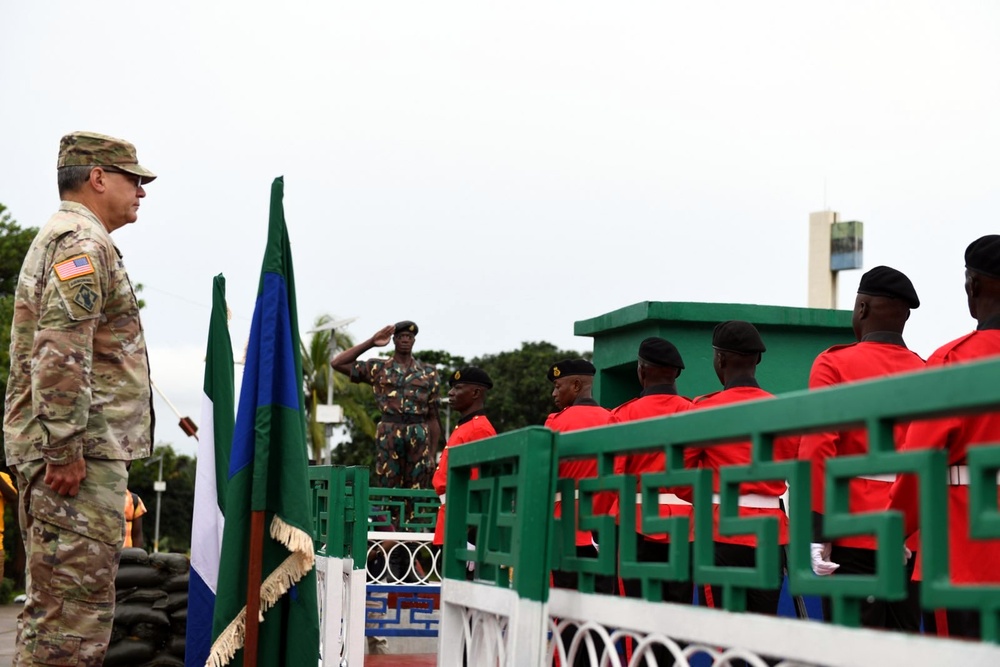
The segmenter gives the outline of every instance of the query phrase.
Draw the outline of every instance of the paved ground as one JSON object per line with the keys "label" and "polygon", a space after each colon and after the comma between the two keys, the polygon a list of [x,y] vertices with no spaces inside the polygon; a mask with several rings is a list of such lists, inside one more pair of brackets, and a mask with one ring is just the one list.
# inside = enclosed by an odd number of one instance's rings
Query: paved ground
{"label": "paved ground", "polygon": [[[429,667],[435,664],[436,638],[416,638],[390,637],[389,648],[391,655],[366,657],[366,665],[370,659],[375,667],[381,665],[396,667]],[[12,661],[15,643],[16,620],[21,604],[0,605],[0,667],[9,667]]]}
{"label": "paved ground", "polygon": [[5,667],[10,667],[12,660],[14,651],[16,627],[16,618],[21,606],[20,604],[12,604],[10,605],[0,605],[0,666]]}

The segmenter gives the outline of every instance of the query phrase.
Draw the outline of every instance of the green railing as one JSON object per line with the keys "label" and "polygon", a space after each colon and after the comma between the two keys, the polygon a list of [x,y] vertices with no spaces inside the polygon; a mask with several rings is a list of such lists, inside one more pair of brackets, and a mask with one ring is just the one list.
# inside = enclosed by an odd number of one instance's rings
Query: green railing
{"label": "green railing", "polygon": [[[450,452],[444,576],[462,580],[468,559],[478,562],[482,579],[499,586],[513,586],[519,597],[547,601],[549,566],[580,573],[580,591],[591,592],[594,574],[613,574],[616,557],[620,556],[621,576],[641,579],[646,600],[661,600],[662,582],[682,580],[723,587],[722,607],[732,611],[745,610],[747,589],[780,585],[778,526],[776,518],[738,518],[738,484],[753,480],[787,479],[790,489],[788,567],[790,593],[829,596],[835,624],[858,627],[861,602],[869,596],[891,600],[905,597],[902,515],[893,511],[859,514],[848,513],[848,482],[854,475],[910,472],[919,479],[923,578],[921,602],[924,609],[949,608],[978,610],[981,615],[983,640],[1000,643],[1000,585],[952,585],[949,574],[946,452],[936,449],[896,453],[892,434],[894,423],[945,415],[1000,410],[1000,361],[988,361],[839,387],[608,427],[559,435],[536,427],[465,445]],[[810,569],[811,505],[809,461],[773,461],[774,437],[861,427],[869,433],[869,454],[828,460],[826,469],[825,532],[830,537],[874,533],[878,544],[876,575],[816,577]],[[713,560],[711,472],[683,468],[683,448],[709,446],[751,440],[752,464],[724,469],[720,475],[720,531],[725,534],[754,532],[759,544],[755,568],[716,567]],[[642,476],[643,524],[647,530],[671,534],[670,563],[637,563],[635,544],[635,476],[613,474],[615,456],[653,450],[665,452],[670,472]],[[1000,447],[978,446],[969,450],[971,529],[974,538],[1000,538],[997,486]],[[694,502],[695,541],[690,563],[685,549],[689,528],[687,517],[658,518],[655,499],[662,487],[691,486]],[[573,503],[565,503],[562,521],[551,518],[555,491],[567,498],[579,491],[579,527],[592,530],[601,547],[597,558],[578,559],[573,548]],[[596,458],[599,474],[574,486],[572,480],[555,480],[560,459]],[[600,491],[618,494],[621,524],[591,511],[593,496]],[[480,537],[473,552],[465,548],[467,529],[476,528]],[[471,480],[472,469],[479,467],[480,479]],[[510,584],[504,568],[514,568]]]}
{"label": "green railing", "polygon": [[338,558],[353,557],[355,569],[363,569],[366,563],[369,496],[369,470],[363,467],[323,466],[311,466],[308,471],[313,511],[313,538],[316,554]]}
{"label": "green railing", "polygon": [[370,506],[369,515],[369,525],[371,530],[398,530],[404,532],[434,532],[437,514],[440,503],[438,495],[431,489],[408,489],[369,487]]}

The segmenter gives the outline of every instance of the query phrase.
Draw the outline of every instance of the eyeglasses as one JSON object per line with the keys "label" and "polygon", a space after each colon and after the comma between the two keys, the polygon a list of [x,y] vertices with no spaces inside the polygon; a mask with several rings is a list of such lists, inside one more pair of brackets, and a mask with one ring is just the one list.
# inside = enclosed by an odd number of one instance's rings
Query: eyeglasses
{"label": "eyeglasses", "polygon": [[113,166],[102,166],[101,168],[106,172],[121,174],[134,183],[135,188],[138,189],[142,186],[142,177]]}

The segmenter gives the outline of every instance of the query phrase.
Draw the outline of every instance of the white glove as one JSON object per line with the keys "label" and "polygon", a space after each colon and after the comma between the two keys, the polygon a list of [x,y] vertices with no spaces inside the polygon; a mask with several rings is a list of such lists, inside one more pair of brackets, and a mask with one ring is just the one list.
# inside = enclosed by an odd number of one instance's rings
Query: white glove
{"label": "white glove", "polygon": [[[470,572],[474,572],[476,564],[474,560],[469,560],[471,561],[467,561],[467,570]],[[476,548],[474,544],[470,542],[467,542],[467,549],[474,552]]]}
{"label": "white glove", "polygon": [[904,544],[904,565],[906,565],[913,556],[913,552]]}
{"label": "white glove", "polygon": [[831,543],[811,543],[810,548],[812,569],[816,575],[822,576],[826,576],[831,574],[840,567],[840,565],[829,561],[832,547]]}

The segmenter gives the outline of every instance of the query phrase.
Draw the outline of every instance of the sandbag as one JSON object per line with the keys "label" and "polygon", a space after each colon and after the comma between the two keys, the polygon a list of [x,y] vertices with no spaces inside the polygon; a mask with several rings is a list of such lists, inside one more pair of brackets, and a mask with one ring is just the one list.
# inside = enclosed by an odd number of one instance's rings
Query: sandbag
{"label": "sandbag", "polygon": [[178,592],[182,591],[187,592],[189,585],[189,576],[188,572],[183,574],[175,575],[167,579],[167,580],[161,587],[164,591],[171,592]]}
{"label": "sandbag", "polygon": [[153,567],[133,564],[120,566],[115,581],[116,587],[125,588],[133,587],[136,588],[154,588],[158,587],[165,581],[166,577],[163,572]]}
{"label": "sandbag", "polygon": [[173,636],[167,643],[165,649],[169,654],[183,658],[185,657],[186,641],[186,636],[182,634]]}
{"label": "sandbag", "polygon": [[165,643],[171,634],[169,625],[165,626],[157,623],[141,622],[136,622],[130,628],[129,633],[131,637],[152,642],[154,646],[159,647]]}
{"label": "sandbag", "polygon": [[168,597],[168,593],[162,589],[156,588],[143,588],[133,590],[128,594],[121,598],[119,604],[124,603],[146,603],[146,607],[152,604],[156,609],[156,602],[164,600]]}
{"label": "sandbag", "polygon": [[154,658],[156,651],[155,647],[151,642],[126,638],[109,647],[105,656],[104,667],[133,667]]}
{"label": "sandbag", "polygon": [[159,591],[165,596],[153,602],[152,608],[163,610],[169,614],[176,610],[187,606],[188,596],[187,591],[167,594],[163,591]]}
{"label": "sandbag", "polygon": [[166,654],[159,654],[151,660],[139,666],[140,667],[184,667],[184,662],[183,658],[179,658]]}
{"label": "sandbag", "polygon": [[138,623],[147,623],[162,626],[169,626],[171,622],[165,611],[155,610],[147,606],[126,604],[116,606],[114,614],[114,623],[119,624],[126,628],[131,628]]}
{"label": "sandbag", "polygon": [[122,550],[121,555],[120,564],[123,565],[129,564],[144,565],[149,565],[149,554],[142,548],[129,547]]}
{"label": "sandbag", "polygon": [[149,554],[149,564],[157,569],[165,571],[172,575],[188,573],[190,565],[189,561],[186,555],[178,553],[172,553],[161,552]]}

